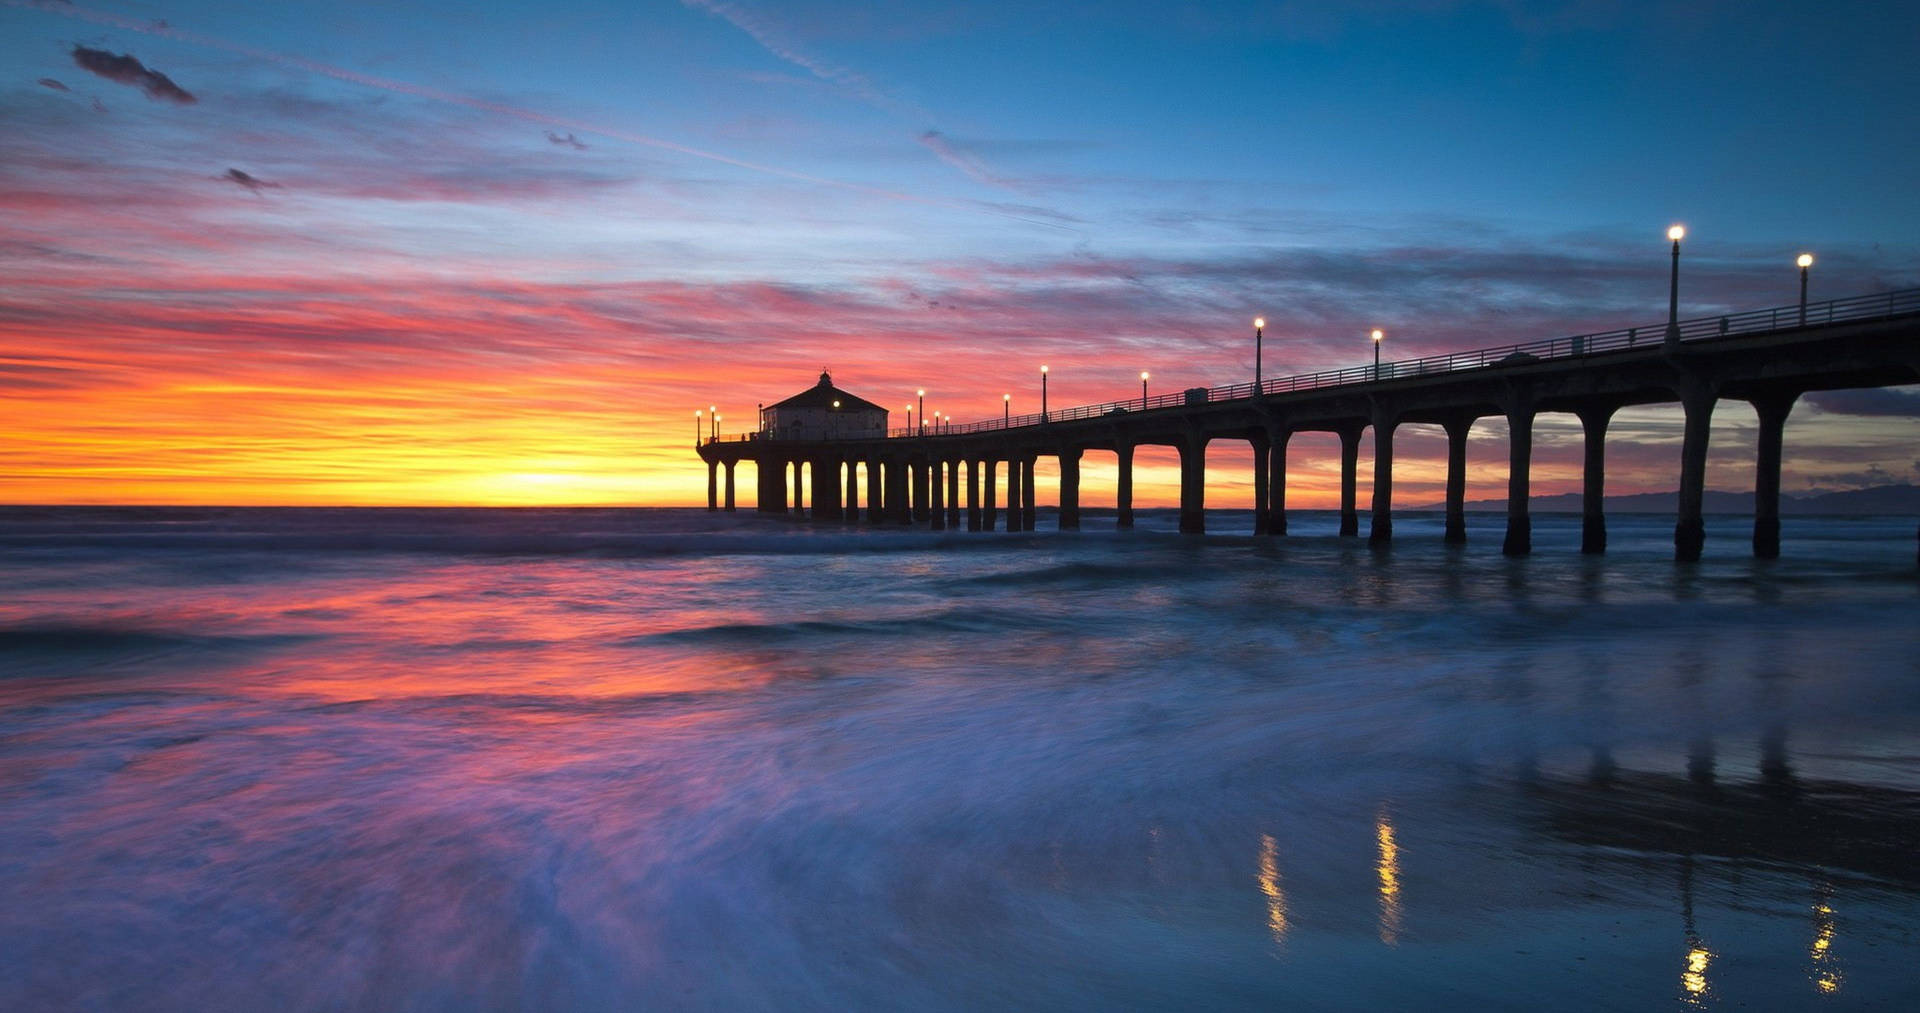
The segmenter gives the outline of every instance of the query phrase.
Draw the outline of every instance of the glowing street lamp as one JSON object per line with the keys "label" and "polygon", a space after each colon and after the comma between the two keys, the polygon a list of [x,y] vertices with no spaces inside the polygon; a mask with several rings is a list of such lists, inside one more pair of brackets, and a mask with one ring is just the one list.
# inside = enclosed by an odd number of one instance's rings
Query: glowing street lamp
{"label": "glowing street lamp", "polygon": [[710,419],[713,426],[712,436],[717,438],[717,429],[718,417],[717,406],[711,406],[708,410]]}
{"label": "glowing street lamp", "polygon": [[924,389],[918,389],[917,394],[919,410],[918,413],[921,420],[920,424],[921,428],[920,430],[924,435],[925,425],[924,398],[925,394]]}
{"label": "glowing street lamp", "polygon": [[1381,329],[1376,328],[1371,331],[1370,336],[1374,350],[1374,380],[1379,380],[1381,375],[1380,356],[1381,345],[1384,335]]}
{"label": "glowing street lamp", "polygon": [[1003,428],[1010,428],[1010,402],[1011,394],[1003,394]]}
{"label": "glowing street lamp", "polygon": [[694,416],[696,423],[696,446],[701,442],[702,432],[704,428],[704,413],[700,410],[695,409]]}
{"label": "glowing street lamp", "polygon": [[1677,347],[1680,340],[1680,334],[1677,322],[1677,295],[1678,269],[1681,241],[1687,232],[1682,225],[1676,224],[1668,229],[1667,236],[1672,242],[1670,288],[1670,305],[1669,322],[1665,336],[1666,346],[1670,349]]}
{"label": "glowing street lamp", "polygon": [[1140,376],[1142,387],[1142,410],[1146,410],[1148,403],[1148,387],[1149,371],[1141,371]]}
{"label": "glowing street lamp", "polygon": [[1253,320],[1256,331],[1256,363],[1254,392],[1257,397],[1262,393],[1262,351],[1264,318],[1258,316]]}
{"label": "glowing street lamp", "polygon": [[1042,380],[1042,404],[1041,421],[1046,422],[1048,417],[1047,404],[1047,384],[1049,369],[1048,365],[1042,365],[1040,369]]}
{"label": "glowing street lamp", "polygon": [[1799,322],[1803,327],[1806,322],[1806,315],[1808,292],[1808,279],[1809,269],[1815,260],[1810,253],[1801,253],[1796,260],[1800,272]]}

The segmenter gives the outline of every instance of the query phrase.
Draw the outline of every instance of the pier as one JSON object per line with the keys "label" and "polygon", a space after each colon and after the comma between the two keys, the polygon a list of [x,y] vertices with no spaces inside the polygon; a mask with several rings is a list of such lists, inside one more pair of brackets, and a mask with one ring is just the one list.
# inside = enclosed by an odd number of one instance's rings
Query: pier
{"label": "pier", "polygon": [[735,510],[735,467],[754,462],[757,509],[768,514],[807,509],[814,520],[990,531],[1032,531],[1035,521],[1034,462],[1052,456],[1059,462],[1058,528],[1080,528],[1079,463],[1088,450],[1112,451],[1118,457],[1117,525],[1133,526],[1132,459],[1137,446],[1171,446],[1180,460],[1180,531],[1205,532],[1205,449],[1216,440],[1245,442],[1252,459],[1256,535],[1286,535],[1286,450],[1296,432],[1329,432],[1339,438],[1341,463],[1340,535],[1358,537],[1357,465],[1363,442],[1371,444],[1373,468],[1368,537],[1376,545],[1392,540],[1394,432],[1400,424],[1437,424],[1448,436],[1445,540],[1465,542],[1466,438],[1475,420],[1498,416],[1508,422],[1510,473],[1503,553],[1522,556],[1532,551],[1528,503],[1533,424],[1540,413],[1567,412],[1580,419],[1584,435],[1582,552],[1605,552],[1605,436],[1614,413],[1627,406],[1677,402],[1685,413],[1674,549],[1678,561],[1698,560],[1706,532],[1702,513],[1710,418],[1721,400],[1748,401],[1759,419],[1753,551],[1758,558],[1777,557],[1783,424],[1802,393],[1920,383],[1920,288],[1822,302],[1765,309],[1159,395],[930,429],[919,427],[856,439],[790,439],[763,432],[703,440],[696,449],[708,467],[708,509]]}

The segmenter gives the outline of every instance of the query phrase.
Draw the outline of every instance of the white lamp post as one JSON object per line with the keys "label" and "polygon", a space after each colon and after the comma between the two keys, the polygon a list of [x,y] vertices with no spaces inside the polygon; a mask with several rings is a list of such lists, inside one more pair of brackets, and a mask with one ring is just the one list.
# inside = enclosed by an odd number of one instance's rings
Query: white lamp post
{"label": "white lamp post", "polygon": [[1680,334],[1677,322],[1677,295],[1678,269],[1681,241],[1687,232],[1682,225],[1674,224],[1668,231],[1667,235],[1671,242],[1670,308],[1669,321],[1665,336],[1665,342],[1669,350],[1678,346],[1680,339]]}
{"label": "white lamp post", "polygon": [[1809,269],[1815,260],[1810,253],[1803,253],[1798,256],[1796,262],[1800,272],[1799,323],[1804,327],[1806,320]]}

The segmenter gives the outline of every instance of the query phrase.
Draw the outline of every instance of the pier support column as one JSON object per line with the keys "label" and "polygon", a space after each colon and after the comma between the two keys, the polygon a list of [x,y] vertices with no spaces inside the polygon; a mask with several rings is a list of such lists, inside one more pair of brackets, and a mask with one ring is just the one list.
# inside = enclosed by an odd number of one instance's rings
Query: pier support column
{"label": "pier support column", "polygon": [[1256,536],[1268,536],[1271,514],[1270,471],[1269,458],[1271,443],[1264,433],[1258,433],[1249,438],[1253,454],[1254,498],[1253,511],[1253,529]]}
{"label": "pier support column", "polygon": [[1129,444],[1121,444],[1116,447],[1117,462],[1116,515],[1116,528],[1124,530],[1134,527],[1134,514],[1132,500],[1133,446]]}
{"label": "pier support column", "polygon": [[981,491],[979,461],[971,458],[966,461],[965,467],[967,478],[967,531],[978,532],[982,530],[982,515],[980,497]]}
{"label": "pier support column", "polygon": [[895,458],[884,463],[884,501],[885,515],[890,524],[911,525],[910,498],[909,491],[911,484],[908,463],[903,459]]}
{"label": "pier support column", "polygon": [[1357,536],[1358,531],[1357,510],[1357,464],[1361,427],[1350,427],[1337,431],[1341,444],[1341,507],[1339,535],[1344,537]]}
{"label": "pier support column", "polygon": [[1755,484],[1755,513],[1752,543],[1755,558],[1773,559],[1778,557],[1780,525],[1779,514],[1780,474],[1784,424],[1798,396],[1796,392],[1782,392],[1751,399],[1759,424]]}
{"label": "pier support column", "polygon": [[1179,522],[1179,531],[1184,534],[1199,534],[1205,532],[1204,503],[1205,479],[1205,453],[1207,442],[1204,437],[1189,437],[1178,444],[1181,478],[1181,492]]}
{"label": "pier support column", "polygon": [[858,502],[860,461],[856,460],[847,460],[841,465],[846,469],[845,482],[845,500],[843,504],[844,520],[857,522],[860,516]]}
{"label": "pier support column", "polygon": [[957,460],[949,460],[943,465],[947,470],[948,489],[947,502],[949,528],[955,530],[960,529],[960,512],[961,508],[959,483],[961,463]]}
{"label": "pier support column", "polygon": [[1584,452],[1581,553],[1586,554],[1603,554],[1607,548],[1607,534],[1604,514],[1605,454],[1605,438],[1610,419],[1618,405],[1583,408],[1576,413],[1583,426]]}
{"label": "pier support column", "polygon": [[1270,514],[1267,527],[1270,534],[1284,537],[1288,532],[1286,510],[1287,470],[1287,454],[1292,432],[1288,429],[1280,429],[1273,436],[1269,454],[1270,476],[1269,486]]}
{"label": "pier support column", "polygon": [[1530,402],[1511,407],[1506,413],[1510,430],[1510,468],[1507,527],[1501,551],[1506,556],[1523,556],[1531,553],[1531,531],[1529,507],[1532,434],[1535,410]]}
{"label": "pier support column", "polygon": [[1466,485],[1466,457],[1467,443],[1474,420],[1470,415],[1448,419],[1443,425],[1448,441],[1448,454],[1445,499],[1445,524],[1443,540],[1445,544],[1458,545],[1466,543],[1467,535],[1464,513],[1464,501]]}
{"label": "pier support column", "polygon": [[1017,458],[1009,458],[1007,462],[1007,505],[1005,530],[1010,533],[1020,531],[1022,518],[1022,498],[1021,483],[1023,476],[1021,461]]}
{"label": "pier support column", "polygon": [[707,508],[710,513],[718,510],[717,496],[718,462],[710,459],[707,463]]}
{"label": "pier support column", "polygon": [[946,462],[936,458],[927,462],[929,495],[928,504],[928,516],[931,530],[941,531],[947,528],[947,512],[944,502],[944,495],[946,488],[945,473]]}
{"label": "pier support column", "polygon": [[866,517],[869,525],[880,525],[884,519],[884,499],[883,482],[881,477],[883,469],[878,458],[870,458],[866,461],[867,493],[867,510]]}
{"label": "pier support column", "polygon": [[793,494],[792,501],[795,515],[805,515],[808,503],[805,498],[804,475],[805,462],[798,460],[794,460],[792,470]]}
{"label": "pier support column", "polygon": [[724,511],[729,512],[736,512],[736,483],[735,468],[738,461],[727,461],[725,465],[724,488]]}
{"label": "pier support column", "polygon": [[1037,492],[1035,478],[1035,469],[1036,457],[1028,456],[1022,462],[1023,475],[1022,482],[1023,495],[1022,518],[1022,530],[1031,531],[1036,530],[1037,500]]}
{"label": "pier support column", "polygon": [[1705,536],[1703,510],[1705,475],[1711,416],[1717,401],[1717,392],[1704,383],[1691,383],[1681,391],[1685,420],[1683,438],[1678,513],[1675,531],[1676,561],[1691,562],[1701,559]]}
{"label": "pier support column", "polygon": [[786,513],[785,464],[776,457],[768,456],[757,461],[758,480],[757,511],[770,514],[782,514]]}
{"label": "pier support column", "polygon": [[929,461],[923,457],[912,462],[910,466],[912,478],[912,518],[916,523],[927,522],[929,518],[929,505],[930,488]]}
{"label": "pier support column", "polygon": [[1059,506],[1058,529],[1062,531],[1078,531],[1080,526],[1079,492],[1081,449],[1067,449],[1059,453]]}
{"label": "pier support column", "polygon": [[1392,536],[1391,506],[1393,469],[1393,437],[1398,421],[1392,412],[1383,408],[1376,408],[1373,419],[1375,442],[1372,498],[1369,543],[1378,547],[1390,543]]}
{"label": "pier support column", "polygon": [[982,523],[982,531],[994,531],[997,525],[996,484],[997,460],[988,459],[983,462],[984,476],[984,501]]}
{"label": "pier support column", "polygon": [[813,511],[810,518],[816,521],[837,521],[841,519],[840,486],[838,462],[832,459],[816,459],[812,464]]}

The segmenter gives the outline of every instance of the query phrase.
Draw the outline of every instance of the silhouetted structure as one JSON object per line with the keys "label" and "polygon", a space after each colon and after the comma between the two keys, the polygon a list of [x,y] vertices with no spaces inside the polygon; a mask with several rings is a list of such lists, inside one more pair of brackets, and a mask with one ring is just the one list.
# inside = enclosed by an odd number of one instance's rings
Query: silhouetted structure
{"label": "silhouetted structure", "polygon": [[1256,534],[1285,534],[1286,445],[1295,432],[1336,433],[1342,446],[1341,535],[1357,535],[1356,471],[1362,435],[1372,428],[1374,459],[1370,539],[1381,544],[1392,539],[1393,432],[1402,423],[1436,423],[1447,433],[1446,540],[1464,541],[1465,443],[1474,420],[1501,415],[1509,423],[1510,477],[1504,553],[1521,556],[1532,550],[1528,504],[1533,421],[1540,412],[1570,412],[1582,421],[1585,439],[1583,552],[1604,552],[1604,437],[1614,412],[1631,405],[1680,402],[1685,418],[1675,542],[1678,560],[1698,560],[1704,539],[1702,508],[1710,417],[1719,399],[1748,400],[1760,418],[1753,552],[1764,559],[1779,554],[1779,482],[1784,422],[1799,395],[1811,391],[1920,383],[1920,288],[1895,292],[1680,322],[1667,328],[1633,328],[1525,344],[1141,398],[943,428],[937,435],[901,430],[861,440],[791,439],[777,430],[699,446],[709,469],[709,509],[716,509],[714,468],[727,470],[726,509],[734,509],[733,469],[743,459],[757,462],[760,511],[786,512],[788,464],[795,472],[793,508],[800,509],[798,468],[812,468],[812,516],[819,521],[856,518],[859,469],[865,468],[868,523],[958,525],[963,467],[968,530],[996,527],[996,466],[1006,464],[1007,531],[1031,530],[1035,519],[1034,464],[1041,455],[1059,459],[1059,528],[1079,528],[1079,462],[1087,450],[1110,450],[1118,456],[1118,526],[1132,527],[1132,450],[1141,445],[1174,446],[1181,460],[1180,531],[1204,532],[1205,449],[1213,439],[1245,440],[1254,456]]}
{"label": "silhouetted structure", "polygon": [[759,438],[794,441],[810,441],[884,438],[887,434],[888,413],[886,409],[835,387],[829,372],[822,371],[816,386],[760,410]]}

